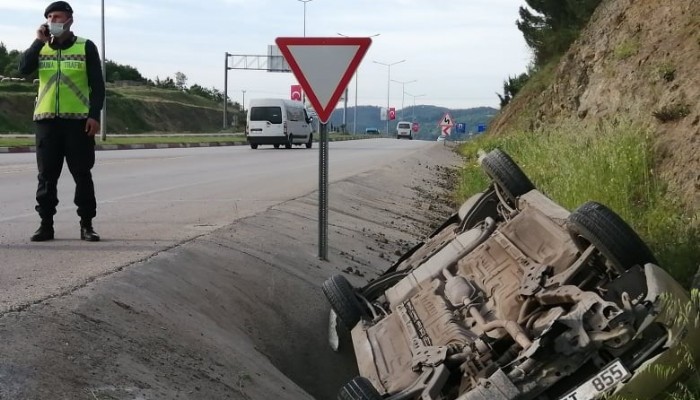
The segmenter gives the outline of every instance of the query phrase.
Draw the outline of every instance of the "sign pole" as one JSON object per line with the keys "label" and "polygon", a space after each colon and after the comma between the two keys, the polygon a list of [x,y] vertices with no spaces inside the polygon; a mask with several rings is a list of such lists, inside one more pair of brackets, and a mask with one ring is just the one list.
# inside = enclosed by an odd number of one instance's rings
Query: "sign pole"
{"label": "sign pole", "polygon": [[319,153],[319,239],[319,259],[326,261],[328,260],[328,172],[328,138],[327,123],[320,124]]}
{"label": "sign pole", "polygon": [[[278,37],[275,41],[307,98],[315,110],[320,123],[319,132],[319,255],[320,260],[328,261],[328,168],[329,162],[328,147],[328,130],[327,123],[344,90],[346,94],[345,98],[347,102],[347,86],[371,43],[371,38],[331,37],[302,38],[294,37]],[[344,116],[343,121],[345,127],[347,122]]]}

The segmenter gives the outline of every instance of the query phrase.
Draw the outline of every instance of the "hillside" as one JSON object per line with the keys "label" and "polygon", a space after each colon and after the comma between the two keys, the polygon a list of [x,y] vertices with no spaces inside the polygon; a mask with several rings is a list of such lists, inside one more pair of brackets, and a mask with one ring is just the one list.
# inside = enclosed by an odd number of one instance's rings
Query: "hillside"
{"label": "hillside", "polygon": [[493,120],[489,133],[500,134],[521,130],[535,130],[568,123],[595,125],[607,121],[612,123],[630,121],[652,131],[655,145],[655,171],[669,185],[669,189],[691,210],[700,211],[700,76],[697,69],[700,64],[700,3],[696,0],[676,0],[672,2],[659,2],[655,0],[604,0],[593,15],[589,24],[577,41],[561,59],[536,75],[502,112]]}
{"label": "hillside", "polygon": [[[222,105],[202,97],[175,90],[163,89],[147,86],[119,86],[109,85],[107,92],[108,133],[181,132],[217,132],[222,129],[223,121]],[[468,131],[475,132],[477,124],[487,124],[496,113],[496,109],[485,107],[452,110],[448,108],[425,105],[398,110],[398,115],[405,120],[418,122],[422,128],[416,138],[434,140],[439,134],[437,123],[448,111],[455,122],[465,123]],[[37,86],[26,83],[2,83],[0,85],[0,133],[30,133],[32,129],[31,114]],[[363,133],[367,127],[378,127],[384,134],[386,122],[380,120],[380,106],[359,106],[357,116],[357,131]],[[234,130],[243,131],[245,116],[240,112],[238,103],[228,107],[230,121],[237,119],[238,123]],[[330,123],[337,128],[342,124],[343,109],[339,106],[332,115]],[[351,131],[353,126],[354,108],[349,106],[347,113],[347,130]],[[453,137],[456,141],[465,137],[453,131]],[[396,120],[390,123],[390,130],[395,132]]]}
{"label": "hillside", "polygon": [[[219,132],[223,125],[223,115],[222,106],[202,97],[181,92],[177,90],[160,89],[146,86],[115,86],[109,85],[107,91],[107,129],[109,133],[177,132]],[[33,104],[36,94],[36,86],[26,83],[0,83],[0,133],[31,133],[33,129],[32,116]],[[229,107],[229,118],[233,119],[239,109],[237,104]],[[238,115],[239,120],[244,120]]]}

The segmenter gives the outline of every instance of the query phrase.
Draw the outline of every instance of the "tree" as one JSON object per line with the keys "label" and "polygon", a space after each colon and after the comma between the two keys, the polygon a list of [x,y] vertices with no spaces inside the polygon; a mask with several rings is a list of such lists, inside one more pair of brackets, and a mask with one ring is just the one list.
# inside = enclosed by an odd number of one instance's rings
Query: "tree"
{"label": "tree", "polygon": [[528,7],[520,6],[519,11],[520,18],[515,24],[522,33],[527,44],[533,51],[535,65],[539,67],[545,64],[554,57],[563,54],[577,37],[581,29],[585,26],[601,0],[526,0]]}
{"label": "tree", "polygon": [[500,100],[500,104],[501,108],[505,107],[515,96],[519,92],[529,79],[530,75],[527,73],[523,73],[519,75],[512,77],[509,76],[507,80],[503,83],[503,95],[496,93]]}
{"label": "tree", "polygon": [[155,86],[160,88],[169,89],[176,89],[176,87],[175,83],[172,78],[168,77],[167,77],[163,80],[161,80],[157,75],[154,84]]}
{"label": "tree", "polygon": [[107,82],[113,82],[121,80],[133,81],[137,82],[146,83],[147,81],[136,68],[128,65],[122,65],[110,60],[105,60],[105,73]]}
{"label": "tree", "polygon": [[183,73],[179,71],[175,73],[175,85],[178,89],[182,90],[186,90],[187,76]]}

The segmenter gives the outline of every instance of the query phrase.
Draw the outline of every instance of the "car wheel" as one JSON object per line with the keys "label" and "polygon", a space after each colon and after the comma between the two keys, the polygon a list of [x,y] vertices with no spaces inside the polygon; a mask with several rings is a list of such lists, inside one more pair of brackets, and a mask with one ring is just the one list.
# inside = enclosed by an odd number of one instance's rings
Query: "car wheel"
{"label": "car wheel", "polygon": [[313,140],[313,134],[312,136],[310,133],[309,138],[306,144],[306,148],[308,149],[312,148]]}
{"label": "car wheel", "polygon": [[279,144],[275,144],[272,146],[276,149],[279,149],[280,145]]}
{"label": "car wheel", "polygon": [[322,290],[331,306],[345,326],[350,330],[357,324],[364,314],[363,310],[352,286],[344,276],[340,275],[334,275],[325,281],[322,286]]}
{"label": "car wheel", "polygon": [[516,198],[534,189],[534,186],[527,176],[508,154],[499,149],[494,149],[485,156],[481,161],[481,165],[486,173],[502,191],[511,206],[515,206]]}
{"label": "car wheel", "polygon": [[354,378],[349,382],[343,386],[338,394],[337,400],[380,400],[383,398],[380,394],[367,378],[359,376]]}
{"label": "car wheel", "polygon": [[256,149],[258,148],[258,144],[253,144],[251,143],[250,145],[251,149]]}
{"label": "car wheel", "polygon": [[461,218],[460,231],[465,231],[472,228],[487,217],[490,217],[496,220],[498,219],[498,207],[499,201],[495,192],[493,189],[486,192],[475,195],[463,203],[458,212],[458,216]]}
{"label": "car wheel", "polygon": [[292,147],[293,136],[291,133],[288,137],[288,141],[285,145],[285,149],[291,149]]}
{"label": "car wheel", "polygon": [[593,245],[603,257],[607,259],[615,270],[621,274],[633,266],[648,263],[658,264],[656,259],[645,243],[638,235],[621,217],[605,206],[596,202],[587,202],[580,206],[569,215],[567,227],[571,237],[580,251],[585,250],[589,245]]}

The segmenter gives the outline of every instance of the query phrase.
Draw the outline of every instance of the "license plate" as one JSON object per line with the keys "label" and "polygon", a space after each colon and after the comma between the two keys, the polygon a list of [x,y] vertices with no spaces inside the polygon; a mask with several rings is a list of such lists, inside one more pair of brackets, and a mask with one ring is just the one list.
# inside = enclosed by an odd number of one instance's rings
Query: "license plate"
{"label": "license plate", "polygon": [[619,360],[616,360],[606,366],[598,373],[590,379],[572,391],[561,397],[559,400],[591,400],[596,399],[602,394],[607,392],[613,388],[619,383],[630,377],[631,375]]}

